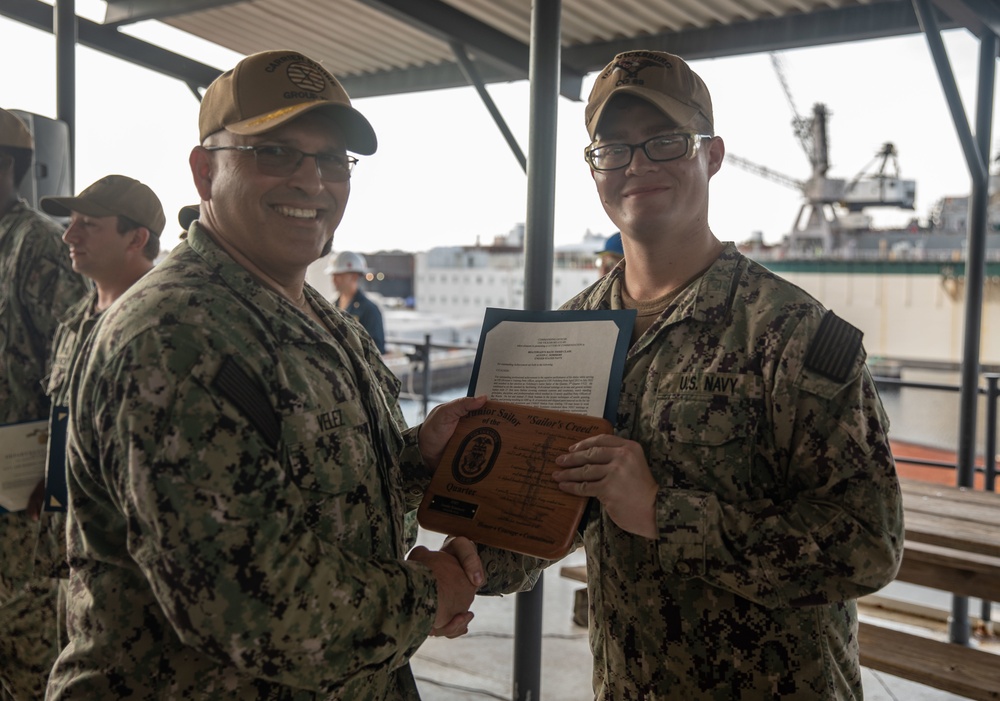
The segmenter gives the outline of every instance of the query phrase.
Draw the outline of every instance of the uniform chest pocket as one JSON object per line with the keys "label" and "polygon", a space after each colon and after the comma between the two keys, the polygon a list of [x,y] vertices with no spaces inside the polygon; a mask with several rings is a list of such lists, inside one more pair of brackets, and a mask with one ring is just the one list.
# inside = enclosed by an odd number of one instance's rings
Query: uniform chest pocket
{"label": "uniform chest pocket", "polygon": [[304,501],[304,523],[323,540],[365,555],[371,554],[372,529],[379,524],[372,523],[372,514],[378,511],[380,495],[378,473],[367,421],[342,408],[328,411],[282,418],[282,430],[287,452],[290,479],[298,487]]}
{"label": "uniform chest pocket", "polygon": [[54,358],[50,374],[47,379],[46,392],[47,396],[58,399],[57,394],[66,385],[70,370],[70,366],[72,361],[72,355],[62,350]]}
{"label": "uniform chest pocket", "polygon": [[753,456],[757,417],[749,400],[725,396],[694,397],[674,394],[658,397],[654,414],[657,423],[650,458],[655,462],[661,461],[669,473],[674,487],[714,491],[727,501],[743,501],[754,496]]}

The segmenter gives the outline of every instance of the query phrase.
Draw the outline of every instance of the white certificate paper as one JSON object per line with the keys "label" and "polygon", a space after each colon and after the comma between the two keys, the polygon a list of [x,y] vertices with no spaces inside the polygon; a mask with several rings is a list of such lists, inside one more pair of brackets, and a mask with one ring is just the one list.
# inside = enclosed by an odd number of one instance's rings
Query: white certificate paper
{"label": "white certificate paper", "polygon": [[631,310],[614,310],[529,312],[491,308],[487,310],[470,387],[473,395],[485,394],[495,401],[606,418],[613,423],[635,312]]}
{"label": "white certificate paper", "polygon": [[48,420],[40,420],[0,426],[0,513],[24,510],[27,506],[30,495],[45,474],[46,450],[48,434]]}

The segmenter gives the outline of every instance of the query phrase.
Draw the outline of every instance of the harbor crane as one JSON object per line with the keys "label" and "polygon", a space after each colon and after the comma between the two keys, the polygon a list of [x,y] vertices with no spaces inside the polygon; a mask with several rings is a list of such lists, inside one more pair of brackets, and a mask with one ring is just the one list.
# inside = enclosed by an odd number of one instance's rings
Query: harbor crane
{"label": "harbor crane", "polygon": [[[893,207],[914,209],[916,181],[901,179],[899,170],[897,150],[891,142],[884,143],[873,159],[851,180],[828,177],[829,163],[828,125],[829,111],[823,103],[814,104],[811,116],[807,118],[799,114],[786,77],[783,61],[779,55],[771,52],[770,59],[791,111],[793,132],[806,155],[811,167],[811,176],[805,180],[794,178],[732,153],[727,153],[726,160],[743,169],[784,185],[795,188],[803,194],[803,202],[794,221],[789,243],[798,248],[814,248],[820,245],[824,253],[831,253],[840,233],[859,228],[851,222],[868,221],[865,217],[855,216],[867,207]],[[846,209],[853,217],[839,217],[838,208]],[[876,162],[879,166],[877,171],[870,171]]]}

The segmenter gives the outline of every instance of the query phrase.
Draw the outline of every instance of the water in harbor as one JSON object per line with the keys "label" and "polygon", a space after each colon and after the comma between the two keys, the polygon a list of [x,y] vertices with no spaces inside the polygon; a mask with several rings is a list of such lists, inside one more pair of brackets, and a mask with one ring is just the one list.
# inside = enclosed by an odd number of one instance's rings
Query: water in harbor
{"label": "water in harbor", "polygon": [[[954,390],[944,390],[889,386],[880,386],[879,392],[890,421],[890,436],[895,440],[957,452],[959,428],[960,394],[957,388],[960,381],[959,372],[907,369],[902,372],[902,381],[952,385]],[[983,453],[986,419],[986,398],[980,394],[977,406],[977,453]]]}

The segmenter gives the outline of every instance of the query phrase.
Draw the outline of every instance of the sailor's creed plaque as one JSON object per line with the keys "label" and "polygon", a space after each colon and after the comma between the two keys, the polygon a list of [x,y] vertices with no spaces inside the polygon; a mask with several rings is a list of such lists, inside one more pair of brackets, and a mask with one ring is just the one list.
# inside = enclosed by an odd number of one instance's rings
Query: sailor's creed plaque
{"label": "sailor's creed plaque", "polygon": [[461,419],[446,449],[418,511],[418,521],[425,529],[467,537],[476,542],[546,559],[558,559],[568,553],[588,498],[562,492],[550,475],[559,468],[554,461],[572,445],[591,435],[613,432],[611,425],[606,419],[497,402],[487,401],[483,408],[470,413]]}

